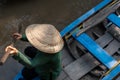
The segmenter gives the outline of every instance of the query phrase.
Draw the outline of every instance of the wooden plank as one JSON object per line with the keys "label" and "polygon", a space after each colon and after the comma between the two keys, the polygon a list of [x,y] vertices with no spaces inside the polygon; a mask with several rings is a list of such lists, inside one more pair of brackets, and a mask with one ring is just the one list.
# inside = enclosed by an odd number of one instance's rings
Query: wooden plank
{"label": "wooden plank", "polygon": [[[70,77],[72,80],[77,80],[93,69],[92,69],[95,68],[98,64],[96,64],[96,62],[98,63],[97,61],[95,62],[95,58],[93,58],[93,56],[89,54],[86,54],[80,58],[75,61],[64,68],[64,69],[66,72]],[[95,62],[95,63],[94,62]]]}
{"label": "wooden plank", "polygon": [[[64,68],[64,69],[70,77],[72,80],[77,80],[86,74],[100,64],[97,60],[90,55],[90,53],[83,55],[82,57],[70,64]],[[120,49],[120,43],[118,41],[114,40],[104,49],[110,53],[110,55],[113,55],[118,49],[119,47]]]}
{"label": "wooden plank", "polygon": [[85,47],[90,53],[91,54],[94,56],[96,56],[94,57],[98,60],[103,64],[109,69],[113,67],[117,62],[114,58],[109,55],[109,53],[107,53],[104,49],[99,46],[99,44],[98,44],[89,36],[85,33],[82,34],[78,37],[77,38],[74,34],[75,39]]}
{"label": "wooden plank", "polygon": [[58,77],[57,80],[63,80],[67,77],[68,77],[66,73],[63,71],[65,70],[63,70]]}
{"label": "wooden plank", "polygon": [[108,44],[109,44],[109,42],[113,40],[113,38],[109,33],[105,33],[105,34],[95,41],[102,47],[103,47]]}
{"label": "wooden plank", "polygon": [[109,46],[104,49],[111,55],[117,51],[118,51],[118,50],[120,47],[120,42],[116,40],[113,40],[109,45]]}
{"label": "wooden plank", "polygon": [[115,12],[116,8],[117,10],[120,5],[119,2],[120,4],[120,0],[117,1],[117,2],[110,6],[105,8],[100,11],[98,12],[100,13],[98,13],[90,18],[91,19],[86,20],[83,24],[83,26],[86,27],[82,29],[75,35],[78,36],[82,33],[93,27],[101,22],[111,13]]}
{"label": "wooden plank", "polygon": [[[72,62],[75,60],[69,55],[69,53],[68,51],[65,46],[62,51],[62,67],[66,66]],[[69,77],[68,76],[64,70],[64,68],[58,77],[57,80],[65,80],[67,78],[65,77]]]}
{"label": "wooden plank", "polygon": [[74,60],[69,53],[65,47],[64,47],[62,51],[62,65],[63,67],[68,65],[69,64],[74,61]]}
{"label": "wooden plank", "polygon": [[62,80],[73,80],[69,78],[71,77],[67,77],[64,79]]}

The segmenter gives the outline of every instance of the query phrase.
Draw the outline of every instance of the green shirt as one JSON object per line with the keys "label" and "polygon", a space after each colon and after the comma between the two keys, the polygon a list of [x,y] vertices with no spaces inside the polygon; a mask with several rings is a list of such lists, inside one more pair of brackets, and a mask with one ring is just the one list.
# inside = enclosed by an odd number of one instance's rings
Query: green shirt
{"label": "green shirt", "polygon": [[[38,50],[36,56],[32,59],[29,58],[23,54],[19,51],[17,55],[13,56],[14,58],[15,59],[19,61],[20,63],[29,68],[35,68],[35,71],[39,74],[40,78],[42,78],[46,80],[50,80],[50,74],[52,76],[52,80],[55,80],[60,73],[61,71],[61,52],[56,53],[54,54],[50,54],[39,51]],[[25,36],[25,34],[22,38],[22,40],[26,41],[27,39]]]}

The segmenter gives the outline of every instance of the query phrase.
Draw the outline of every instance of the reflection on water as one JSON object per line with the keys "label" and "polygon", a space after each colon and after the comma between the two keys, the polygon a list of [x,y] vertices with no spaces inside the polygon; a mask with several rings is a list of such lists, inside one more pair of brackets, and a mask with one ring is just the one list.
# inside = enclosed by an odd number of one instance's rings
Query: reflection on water
{"label": "reflection on water", "polygon": [[35,23],[47,23],[55,25],[58,30],[60,31],[66,26],[74,20],[76,19],[84,13],[96,5],[103,0],[8,0],[8,2],[4,5],[0,7],[0,37],[1,35],[0,42],[0,50],[1,48],[3,51],[3,47],[8,44],[10,44],[11,40],[11,35],[13,32],[17,32],[18,29],[21,24],[23,26],[22,31],[23,34],[25,29],[28,25]]}

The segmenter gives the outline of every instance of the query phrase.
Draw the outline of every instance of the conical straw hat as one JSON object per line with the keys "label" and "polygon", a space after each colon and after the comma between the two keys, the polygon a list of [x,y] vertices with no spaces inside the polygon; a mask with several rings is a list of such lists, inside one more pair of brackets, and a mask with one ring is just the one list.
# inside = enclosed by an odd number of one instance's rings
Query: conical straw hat
{"label": "conical straw hat", "polygon": [[53,54],[58,52],[63,48],[64,44],[63,40],[60,34],[54,26],[49,24],[33,24],[27,27],[25,32],[28,39],[31,44],[36,48],[41,51],[46,53],[50,53]]}

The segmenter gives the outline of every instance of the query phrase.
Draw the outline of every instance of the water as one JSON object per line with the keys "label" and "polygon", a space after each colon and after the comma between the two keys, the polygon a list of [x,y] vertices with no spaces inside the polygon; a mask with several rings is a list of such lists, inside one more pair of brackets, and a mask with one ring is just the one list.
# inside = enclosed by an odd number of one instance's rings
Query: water
{"label": "water", "polygon": [[[0,56],[3,55],[5,46],[9,45],[11,42],[11,37],[12,33],[17,32],[20,25],[21,27],[22,25],[22,29],[21,33],[24,33],[26,27],[31,24],[35,24],[37,23],[41,24],[45,23],[54,25],[60,31],[66,26],[70,24],[73,21],[89,10],[96,5],[102,1],[103,0],[8,0],[8,2],[1,6],[0,7],[0,37],[1,35],[0,42],[0,47],[1,53],[0,51]],[[24,43],[18,42],[16,44],[21,51],[25,46]],[[0,80],[9,80],[7,79],[5,79],[4,76],[1,75],[0,78]],[[3,73],[7,73],[8,72],[4,72],[4,68],[1,74]],[[8,75],[6,74],[9,79],[10,77],[12,75]],[[16,71],[15,69],[14,73]],[[11,74],[13,74],[12,72]],[[12,64],[11,65],[12,67]]]}
{"label": "water", "polygon": [[39,24],[45,23],[52,24],[60,31],[66,26],[79,17],[84,13],[96,5],[100,2],[102,1],[100,0],[16,0],[8,0],[8,2],[2,6],[0,8],[0,37],[1,35],[0,42],[0,46],[4,46],[2,45],[10,43],[10,36],[13,32],[17,32],[17,29],[19,25],[23,25],[24,28],[22,32],[24,33],[24,30],[28,25],[36,23],[41,23]]}

